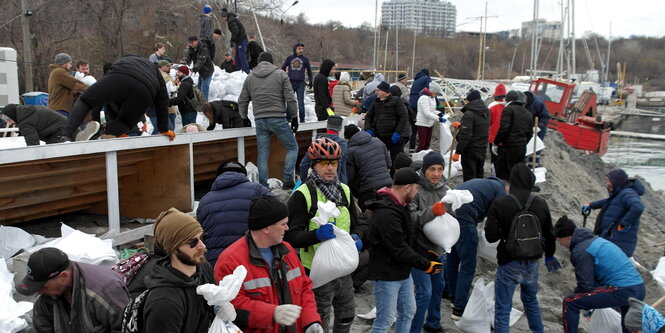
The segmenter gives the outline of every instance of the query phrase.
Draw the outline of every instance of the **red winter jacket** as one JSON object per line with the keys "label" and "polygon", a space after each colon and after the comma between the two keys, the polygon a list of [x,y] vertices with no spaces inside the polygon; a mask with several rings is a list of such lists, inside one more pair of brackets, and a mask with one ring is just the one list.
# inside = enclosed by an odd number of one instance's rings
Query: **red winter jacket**
{"label": "red winter jacket", "polygon": [[[214,270],[215,279],[218,283],[224,276],[231,274],[238,265],[244,265],[247,270],[247,276],[236,298],[231,302],[236,310],[238,316],[234,322],[244,333],[261,332],[278,332],[300,333],[305,332],[305,327],[317,322],[321,323],[312,289],[312,282],[306,274],[295,250],[287,242],[271,247],[274,254],[272,276],[284,278],[276,281],[272,279],[268,265],[248,232],[246,236],[239,239],[220,254]],[[295,325],[280,330],[280,325],[274,321],[274,312],[276,307],[281,304],[292,304],[302,306],[302,311]]]}
{"label": "red winter jacket", "polygon": [[489,143],[494,143],[494,140],[498,132],[500,125],[500,121],[503,110],[505,107],[505,102],[494,101],[488,106],[490,113],[490,122],[489,139]]}

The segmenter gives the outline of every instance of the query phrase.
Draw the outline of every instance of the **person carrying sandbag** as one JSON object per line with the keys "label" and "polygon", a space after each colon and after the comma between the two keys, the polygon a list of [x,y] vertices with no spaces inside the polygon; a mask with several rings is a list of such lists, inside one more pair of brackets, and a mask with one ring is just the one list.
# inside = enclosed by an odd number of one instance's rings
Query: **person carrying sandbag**
{"label": "person carrying sandbag", "polygon": [[[312,170],[307,181],[294,192],[288,202],[289,214],[289,230],[285,236],[285,240],[295,247],[300,249],[300,257],[305,268],[309,270],[313,269],[313,259],[317,250],[322,243],[336,237],[333,224],[338,228],[350,233],[355,241],[356,251],[360,251],[362,247],[362,242],[359,235],[363,235],[362,226],[358,225],[356,206],[348,186],[340,182],[337,174],[338,164],[342,154],[339,144],[327,137],[315,139],[308,149],[307,155],[311,161]],[[349,273],[313,289],[316,298],[317,308],[322,320],[324,332],[330,332],[331,328],[336,333],[350,332],[355,313],[354,289],[351,274]],[[319,226],[313,219],[321,214],[317,207],[318,202],[334,202],[340,212],[339,216],[330,218],[330,223]],[[330,326],[330,307],[334,307],[334,325]]]}

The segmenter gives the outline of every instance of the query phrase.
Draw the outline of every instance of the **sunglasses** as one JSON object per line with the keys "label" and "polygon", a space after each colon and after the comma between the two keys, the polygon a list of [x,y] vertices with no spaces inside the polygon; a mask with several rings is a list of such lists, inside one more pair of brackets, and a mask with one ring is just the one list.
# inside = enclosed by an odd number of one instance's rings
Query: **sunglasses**
{"label": "sunglasses", "polygon": [[204,234],[200,236],[202,237],[194,238],[193,238],[186,242],[186,243],[190,248],[194,248],[200,243],[198,242],[203,242],[207,235],[208,234]]}
{"label": "sunglasses", "polygon": [[337,167],[338,165],[338,160],[323,160],[319,162],[322,166],[328,166]]}

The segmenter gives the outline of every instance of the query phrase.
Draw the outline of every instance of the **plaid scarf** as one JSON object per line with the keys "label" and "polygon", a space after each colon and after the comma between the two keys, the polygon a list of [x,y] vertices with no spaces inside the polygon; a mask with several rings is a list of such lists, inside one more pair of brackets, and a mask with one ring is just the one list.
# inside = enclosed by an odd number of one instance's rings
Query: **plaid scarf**
{"label": "plaid scarf", "polygon": [[324,195],[328,200],[332,201],[336,204],[339,204],[342,198],[342,195],[340,191],[340,182],[337,176],[331,181],[327,181],[322,178],[316,171],[317,170],[312,169],[312,172],[309,177],[308,181],[321,190]]}

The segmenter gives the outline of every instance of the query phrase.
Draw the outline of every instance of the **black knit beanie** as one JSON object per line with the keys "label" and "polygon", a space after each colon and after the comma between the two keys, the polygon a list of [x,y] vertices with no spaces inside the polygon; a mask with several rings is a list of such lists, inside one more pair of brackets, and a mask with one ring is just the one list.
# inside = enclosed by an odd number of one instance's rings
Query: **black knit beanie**
{"label": "black knit beanie", "polygon": [[350,124],[344,127],[344,138],[348,140],[354,135],[360,131],[360,129],[354,124]]}
{"label": "black knit beanie", "polygon": [[258,62],[266,61],[272,64],[273,62],[273,57],[271,53],[269,52],[261,52],[258,57]]}
{"label": "black knit beanie", "polygon": [[272,225],[289,216],[287,206],[276,197],[272,195],[265,194],[252,200],[249,210],[248,223],[248,228],[253,231],[262,229]]}
{"label": "black knit beanie", "polygon": [[576,224],[565,215],[560,218],[559,218],[554,227],[555,231],[555,236],[558,238],[562,238],[566,237],[571,236],[576,228]]}

